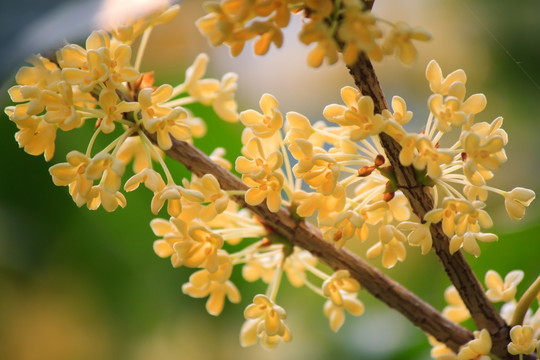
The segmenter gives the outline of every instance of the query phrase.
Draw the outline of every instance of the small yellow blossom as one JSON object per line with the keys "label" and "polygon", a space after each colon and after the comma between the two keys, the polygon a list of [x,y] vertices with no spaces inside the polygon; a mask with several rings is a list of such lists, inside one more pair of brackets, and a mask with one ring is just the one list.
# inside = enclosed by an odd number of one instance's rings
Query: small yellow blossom
{"label": "small yellow blossom", "polygon": [[241,346],[246,347],[255,344],[258,337],[263,346],[267,348],[274,348],[280,341],[287,342],[291,340],[291,335],[288,328],[285,324],[286,313],[284,309],[277,305],[270,299],[266,296],[259,294],[254,297],[253,303],[248,306],[244,312],[244,316],[247,320],[242,327],[240,336]]}
{"label": "small yellow blossom", "polygon": [[167,200],[167,210],[168,214],[174,217],[178,217],[182,211],[181,199],[184,195],[192,201],[203,202],[205,197],[198,191],[186,189],[173,183],[170,183],[155,193],[151,203],[151,210],[153,214],[157,214],[161,209]]}
{"label": "small yellow blossom", "polygon": [[343,295],[346,293],[355,293],[360,290],[360,284],[354,279],[350,275],[349,270],[338,270],[328,279],[323,282],[322,286],[322,290],[323,294],[331,300],[335,305],[339,306],[343,306]]}
{"label": "small yellow blossom", "polygon": [[471,316],[469,311],[463,302],[456,288],[452,285],[446,289],[444,293],[444,297],[446,301],[449,305],[444,308],[442,314],[447,318],[457,323],[463,322],[470,318]]}
{"label": "small yellow blossom", "polygon": [[203,194],[204,198],[203,203],[204,207],[199,214],[200,219],[204,222],[210,221],[218,215],[226,210],[229,202],[229,196],[225,191],[221,189],[220,184],[214,176],[210,174],[206,174],[198,181],[192,181],[192,189],[198,191]]}
{"label": "small yellow blossom", "polygon": [[400,61],[405,64],[410,64],[415,60],[417,52],[412,42],[412,40],[426,41],[431,39],[431,35],[424,29],[420,28],[411,28],[406,22],[401,21],[396,23],[384,41],[383,46],[383,52],[386,54],[391,54],[395,52]]}
{"label": "small yellow blossom", "polygon": [[52,124],[57,124],[63,131],[68,131],[77,127],[81,126],[83,122],[79,112],[76,111],[74,102],[73,101],[73,94],[72,87],[65,82],[62,81],[57,84],[57,92],[46,90],[43,91],[42,96],[43,101],[46,105],[46,112],[44,115],[44,120]]}
{"label": "small yellow blossom", "polygon": [[160,174],[153,169],[145,168],[136,174],[126,181],[124,185],[124,190],[128,192],[132,191],[137,189],[141,183],[144,183],[145,187],[155,193],[164,188],[165,184]]}
{"label": "small yellow blossom", "polygon": [[379,241],[367,251],[366,256],[371,259],[376,257],[382,254],[382,263],[385,268],[392,268],[399,261],[401,262],[405,260],[406,256],[406,249],[404,245],[406,239],[405,235],[394,226],[392,225],[384,225],[379,228]]}
{"label": "small yellow blossom", "polygon": [[418,153],[413,162],[414,167],[419,170],[423,170],[427,168],[427,173],[432,179],[436,179],[440,177],[442,173],[440,166],[442,164],[449,164],[452,160],[454,155],[452,151],[439,149],[435,148],[430,140],[425,137],[419,137],[416,141],[416,146]]}
{"label": "small yellow blossom", "polygon": [[455,234],[455,218],[458,213],[472,213],[474,210],[472,203],[465,200],[446,197],[442,203],[442,208],[437,208],[430,211],[424,216],[424,220],[434,224],[442,221],[442,228],[445,234],[450,237]]}
{"label": "small yellow blossom", "polygon": [[326,58],[329,65],[336,63],[338,59],[339,47],[332,33],[330,26],[324,22],[320,21],[312,21],[305,24],[299,34],[300,41],[306,45],[317,43],[308,53],[307,60],[308,65],[315,68],[320,67]]}
{"label": "small yellow blossom", "polygon": [[66,155],[67,162],[53,165],[49,170],[55,185],[60,186],[69,186],[69,191],[78,207],[86,204],[89,198],[89,194],[94,181],[86,176],[86,169],[90,162],[89,158],[83,154],[77,151],[72,151]]}
{"label": "small yellow blossom", "polygon": [[428,105],[431,112],[434,116],[437,129],[443,132],[449,132],[452,127],[460,127],[467,121],[469,116],[479,113],[486,107],[487,101],[483,94],[476,94],[472,95],[466,100],[464,100],[465,94],[465,84],[461,82],[455,82],[448,87],[448,94],[445,98],[442,94],[432,94],[428,100]]}
{"label": "small yellow blossom", "polygon": [[344,310],[355,316],[359,316],[363,314],[364,310],[364,306],[362,302],[356,298],[356,294],[349,294],[347,293],[342,296],[342,305],[338,305],[330,299],[326,301],[323,308],[325,316],[329,319],[329,324],[332,331],[337,332],[343,324],[345,320],[345,315]]}
{"label": "small yellow blossom", "polygon": [[259,104],[263,114],[261,114],[254,110],[249,110],[243,111],[240,115],[240,119],[242,123],[253,131],[254,135],[264,138],[272,137],[283,125],[283,117],[281,113],[278,109],[278,102],[271,94],[264,94],[261,98]]}
{"label": "small yellow blossom", "polygon": [[240,292],[233,283],[229,280],[232,270],[232,263],[227,253],[223,250],[218,250],[218,270],[212,273],[205,269],[196,272],[191,275],[188,282],[182,286],[182,291],[187,295],[198,298],[207,297],[206,308],[211,315],[217,316],[222,312],[226,296],[232,303],[238,303],[241,299]]}
{"label": "small yellow blossom", "polygon": [[[127,164],[133,160],[132,168],[135,173],[139,173],[147,168],[151,168],[152,164],[148,160],[147,151],[145,145],[139,136],[129,136],[122,144],[118,150],[116,157],[127,165]],[[163,158],[164,154],[163,151],[155,145],[151,145],[155,151],[150,151],[150,159],[158,161],[156,153]]]}
{"label": "small yellow blossom", "polygon": [[461,140],[466,157],[463,167],[464,174],[473,185],[484,185],[485,180],[478,172],[483,169],[491,171],[498,169],[506,159],[498,155],[503,151],[504,141],[502,137],[498,135],[494,135],[487,138],[482,138],[477,134],[473,132],[467,132],[462,135]]}
{"label": "small yellow blossom", "polygon": [[252,137],[242,149],[242,154],[245,156],[239,156],[235,163],[235,170],[241,174],[246,174],[255,179],[261,179],[278,170],[282,166],[283,159],[280,151],[275,151],[267,155],[265,153],[263,145],[261,141],[258,137]]}
{"label": "small yellow blossom", "polygon": [[358,54],[362,51],[366,52],[373,60],[380,60],[381,55],[381,49],[375,40],[382,36],[382,32],[376,24],[376,20],[370,11],[364,11],[362,6],[348,6],[342,23],[339,27],[338,32],[339,39],[344,42],[343,54],[343,58],[346,64],[352,64],[358,59]]}
{"label": "small yellow blossom", "polygon": [[173,247],[179,259],[182,259],[183,265],[190,267],[204,266],[211,274],[218,270],[218,250],[220,250],[223,245],[223,240],[221,236],[213,232],[209,229],[201,225],[194,225],[189,228],[188,233],[193,242],[178,242],[173,245]]}
{"label": "small yellow blossom", "polygon": [[470,341],[466,344],[460,348],[458,355],[458,360],[489,360],[491,359],[489,355],[491,350],[492,344],[491,338],[489,333],[485,328],[480,331],[474,331],[475,339]]}
{"label": "small yellow blossom", "polygon": [[430,356],[435,360],[458,360],[456,352],[455,353],[443,343],[438,342],[436,339],[431,336],[428,336],[428,340],[432,347],[430,352]]}
{"label": "small yellow blossom", "polygon": [[431,91],[436,94],[447,95],[450,87],[453,83],[458,82],[465,84],[467,79],[464,71],[460,69],[453,72],[447,76],[443,77],[442,71],[439,65],[435,60],[431,60],[428,64],[426,70],[426,77],[429,83]]}
{"label": "small yellow blossom", "polygon": [[535,198],[535,192],[529,189],[524,188],[520,187],[515,187],[512,191],[504,193],[505,202],[504,202],[506,211],[512,220],[520,220],[524,217],[526,209]]}
{"label": "small yellow blossom", "polygon": [[158,218],[151,221],[150,225],[155,235],[161,237],[161,239],[155,240],[153,244],[154,252],[161,258],[171,257],[171,262],[173,267],[178,267],[182,265],[183,258],[179,258],[178,254],[175,252],[174,245],[180,242],[190,244],[194,242],[188,235],[186,223],[181,220],[176,218],[171,218],[170,221]]}
{"label": "small yellow blossom", "polygon": [[120,101],[116,92],[108,89],[102,90],[99,95],[99,104],[101,108],[105,113],[101,120],[100,125],[101,130],[105,133],[111,133],[115,128],[115,122],[124,119],[124,113],[135,111],[139,109],[139,104],[135,102],[130,102]]}
{"label": "small yellow blossom", "polygon": [[504,282],[498,273],[493,270],[489,270],[485,276],[485,283],[487,288],[486,295],[490,301],[495,302],[501,302],[499,301],[508,302],[513,301],[517,290],[517,285],[520,283],[524,276],[523,270],[515,270],[508,273],[505,277]]}
{"label": "small yellow blossom", "polygon": [[526,354],[530,354],[535,351],[537,341],[534,337],[532,328],[528,326],[524,326],[516,325],[510,331],[510,337],[512,341],[508,344],[507,348],[509,353],[513,355]]}
{"label": "small yellow blossom", "polygon": [[89,198],[87,204],[88,209],[95,210],[101,206],[108,212],[111,212],[116,210],[118,206],[122,207],[122,208],[126,206],[126,200],[124,195],[118,191],[112,192],[102,184],[96,185],[91,188],[88,196]]}
{"label": "small yellow blossom", "polygon": [[428,254],[432,247],[432,238],[429,224],[423,224],[409,221],[405,221],[398,224],[397,227],[400,231],[411,231],[407,237],[409,245],[414,246],[420,246],[422,255]]}
{"label": "small yellow blossom", "polygon": [[121,187],[121,180],[125,170],[125,165],[122,161],[108,153],[101,152],[92,158],[86,169],[85,176],[93,181],[102,178],[102,181],[104,189],[112,193],[116,192]]}
{"label": "small yellow blossom", "polygon": [[277,212],[281,207],[282,201],[281,192],[284,181],[283,175],[277,172],[273,172],[263,179],[254,179],[249,176],[243,176],[243,182],[251,188],[246,192],[245,197],[246,202],[251,205],[258,205],[266,199],[266,203],[270,211]]}

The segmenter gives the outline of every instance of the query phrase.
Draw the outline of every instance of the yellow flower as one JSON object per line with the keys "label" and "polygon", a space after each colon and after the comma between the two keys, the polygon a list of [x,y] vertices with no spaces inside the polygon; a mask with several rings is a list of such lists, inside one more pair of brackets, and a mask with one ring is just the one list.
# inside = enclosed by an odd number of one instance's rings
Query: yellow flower
{"label": "yellow flower", "polygon": [[155,235],[163,238],[153,241],[153,247],[154,251],[160,258],[171,257],[171,262],[173,267],[178,267],[182,265],[183,259],[179,257],[174,248],[175,244],[180,242],[190,244],[194,241],[188,237],[186,223],[181,220],[176,218],[172,218],[168,221],[163,219],[158,218],[151,221],[150,225]]}
{"label": "yellow flower", "polygon": [[424,224],[407,221],[405,221],[398,224],[397,227],[400,231],[404,230],[410,232],[407,238],[409,245],[414,246],[420,246],[422,255],[428,254],[432,247],[432,239],[429,224]]}
{"label": "yellow flower", "polygon": [[485,169],[492,171],[498,169],[506,159],[500,156],[504,146],[504,139],[499,135],[494,135],[486,138],[482,138],[477,134],[473,132],[465,132],[461,138],[461,143],[466,154],[466,159],[463,166],[463,170],[464,174],[471,183],[478,186],[482,185],[486,182],[479,172],[479,171]]}
{"label": "yellow flower", "polygon": [[397,121],[400,125],[404,125],[408,123],[413,117],[413,113],[407,110],[407,106],[405,100],[399,96],[393,96],[391,102],[393,113],[393,119]]}
{"label": "yellow flower", "polygon": [[421,170],[427,169],[427,173],[432,179],[436,179],[440,177],[442,173],[440,166],[442,164],[449,164],[453,158],[453,151],[436,149],[427,137],[419,137],[416,141],[416,146],[418,153],[414,160],[413,164],[416,169]]}
{"label": "yellow flower", "polygon": [[439,65],[435,60],[431,60],[428,64],[426,68],[426,77],[429,83],[431,91],[436,94],[447,95],[450,87],[453,83],[457,82],[466,83],[466,75],[464,71],[460,69],[453,72],[447,76],[443,77],[441,69]]}
{"label": "yellow flower", "polygon": [[125,170],[125,164],[115,157],[107,153],[102,152],[94,156],[86,168],[86,177],[92,180],[96,180],[102,178],[103,188],[112,193],[116,192],[120,188],[121,180]]}
{"label": "yellow flower", "polygon": [[461,323],[470,318],[470,313],[469,311],[463,302],[456,288],[452,285],[446,289],[444,293],[444,297],[446,301],[449,305],[444,308],[442,314],[447,318],[457,323]]}
{"label": "yellow flower", "polygon": [[431,223],[437,223],[442,221],[442,228],[445,234],[449,237],[453,236],[455,233],[455,218],[458,213],[472,213],[474,210],[472,203],[465,200],[446,197],[442,203],[442,208],[437,208],[430,211],[424,216],[424,220]]}
{"label": "yellow flower", "polygon": [[474,331],[475,339],[470,341],[466,344],[460,348],[458,355],[458,360],[490,360],[491,358],[489,354],[491,350],[492,344],[491,338],[489,333],[485,328],[480,331]]}
{"label": "yellow flower", "polygon": [[155,193],[164,188],[165,184],[160,174],[153,169],[145,168],[128,179],[124,185],[124,190],[128,192],[133,191],[137,189],[141,183],[144,183],[145,187]]}
{"label": "yellow flower", "polygon": [[346,310],[351,314],[355,316],[359,316],[363,314],[364,310],[364,306],[362,302],[356,298],[356,294],[344,294],[342,300],[342,305],[338,305],[334,302],[332,300],[328,300],[325,302],[323,310],[326,317],[329,318],[329,324],[332,331],[337,332],[343,324],[345,320],[345,315],[344,310]]}
{"label": "yellow flower", "polygon": [[206,304],[206,310],[212,315],[217,316],[222,312],[226,296],[232,303],[238,303],[241,299],[240,293],[234,284],[229,280],[233,266],[227,253],[223,250],[218,250],[218,270],[212,273],[205,269],[196,272],[191,275],[188,282],[182,286],[182,291],[186,294],[197,298],[208,297]]}
{"label": "yellow flower", "polygon": [[376,20],[370,11],[364,11],[361,6],[349,6],[344,14],[344,18],[338,30],[339,39],[344,42],[343,57],[346,64],[352,64],[358,59],[358,54],[362,51],[366,52],[373,60],[380,60],[381,54],[381,50],[375,40],[382,36],[382,32],[376,24]]}
{"label": "yellow flower", "polygon": [[431,39],[431,35],[425,30],[421,28],[411,28],[406,22],[401,21],[396,23],[384,41],[383,46],[383,52],[386,54],[391,54],[395,52],[400,61],[405,64],[410,64],[415,60],[417,52],[412,42],[412,40],[426,41]]}
{"label": "yellow flower", "polygon": [[208,55],[201,53],[197,57],[192,65],[186,71],[186,78],[183,87],[191,96],[204,105],[212,105],[219,117],[228,122],[236,122],[238,119],[237,104],[234,98],[237,87],[237,75],[233,73],[228,73],[223,76],[221,82],[216,79],[202,79],[206,71],[206,67],[208,62]]}
{"label": "yellow flower", "polygon": [[25,116],[25,118],[21,120],[15,120],[13,115],[16,110],[15,107],[8,107],[4,110],[11,120],[15,122],[19,131],[15,134],[15,138],[20,147],[24,147],[24,151],[34,156],[44,154],[45,160],[48,161],[54,156],[57,126],[44,121],[42,116]]}
{"label": "yellow flower", "polygon": [[258,205],[266,199],[266,203],[270,212],[278,212],[281,207],[282,201],[281,192],[284,180],[283,176],[280,173],[274,172],[262,179],[254,179],[250,176],[244,175],[242,179],[246,185],[247,185],[251,188],[246,192],[245,197],[246,202],[251,205]]}
{"label": "yellow flower", "polygon": [[430,356],[435,360],[457,360],[457,354],[450,349],[443,343],[438,342],[436,339],[431,336],[428,336],[429,343],[433,346],[430,352]]}
{"label": "yellow flower", "polygon": [[379,228],[379,241],[367,251],[366,256],[371,259],[381,255],[382,252],[382,263],[385,268],[392,268],[399,261],[404,261],[406,257],[406,249],[404,245],[406,239],[405,235],[392,225],[384,225]]}
{"label": "yellow flower", "polygon": [[175,243],[173,247],[179,258],[182,259],[182,263],[189,267],[194,267],[203,266],[211,273],[218,271],[218,251],[223,245],[223,240],[220,235],[213,232],[209,229],[201,225],[194,225],[189,228],[188,233],[193,242],[189,243]]}
{"label": "yellow flower", "polygon": [[57,91],[44,90],[42,96],[43,101],[46,107],[46,112],[44,115],[44,120],[52,124],[57,124],[63,131],[68,131],[82,125],[82,120],[80,115],[76,110],[73,101],[73,94],[72,87],[65,82],[63,80],[57,84]]}
{"label": "yellow flower", "polygon": [[460,127],[468,120],[469,116],[476,114],[484,110],[487,104],[486,96],[482,94],[476,94],[472,95],[466,100],[464,100],[465,94],[465,84],[461,82],[455,82],[448,87],[448,94],[445,98],[440,94],[432,94],[428,100],[428,105],[431,112],[435,118],[435,123],[438,130],[442,132],[449,132],[452,127]]}
{"label": "yellow flower", "polygon": [[517,290],[517,285],[520,283],[524,276],[523,270],[515,270],[508,273],[505,277],[504,282],[498,273],[493,270],[489,270],[485,276],[485,283],[487,288],[486,295],[491,302],[509,302],[513,301]]}
{"label": "yellow flower", "polygon": [[99,93],[99,105],[104,112],[105,113],[100,122],[100,128],[105,133],[111,133],[115,128],[115,122],[124,119],[124,113],[135,111],[139,109],[139,104],[136,102],[130,102],[120,101],[115,91],[109,89],[105,89]]}
{"label": "yellow flower", "polygon": [[151,210],[153,214],[157,214],[161,209],[167,200],[167,210],[168,214],[174,217],[179,217],[182,211],[181,198],[184,196],[193,201],[200,202],[204,201],[204,197],[199,191],[187,189],[173,183],[170,183],[155,193],[151,203]]}
{"label": "yellow flower", "polygon": [[241,174],[246,174],[255,179],[260,179],[264,178],[281,167],[283,159],[280,151],[275,151],[266,156],[262,142],[258,137],[252,137],[242,149],[242,154],[245,156],[239,156],[235,163],[235,170]]}
{"label": "yellow flower", "polygon": [[374,103],[370,96],[362,96],[359,91],[351,87],[344,87],[341,91],[341,95],[343,100],[347,106],[332,104],[325,107],[323,114],[327,120],[338,123],[343,126],[351,126],[350,139],[354,141],[362,140],[369,136],[378,134],[382,129],[384,125],[383,119],[380,114],[374,114]]}
{"label": "yellow flower", "polygon": [[266,296],[259,294],[254,297],[253,302],[244,310],[244,316],[247,320],[242,327],[240,337],[241,346],[246,347],[255,344],[258,337],[265,348],[274,348],[280,341],[287,342],[291,341],[291,335],[288,328],[285,324],[286,313],[284,309],[277,305],[270,299]]}
{"label": "yellow flower", "polygon": [[338,58],[339,47],[334,37],[329,25],[322,21],[311,21],[304,24],[298,36],[299,36],[300,41],[306,45],[316,42],[316,46],[312,48],[308,54],[307,61],[308,65],[312,67],[320,67],[326,57],[328,64],[333,64],[337,62]]}
{"label": "yellow flower", "polygon": [[136,80],[139,76],[139,72],[134,67],[130,66],[131,53],[131,49],[128,45],[122,44],[112,43],[109,35],[104,31],[94,31],[88,38],[86,42],[86,49],[72,45],[68,45],[58,52],[58,57],[59,63],[62,68],[62,74],[64,78],[69,84],[78,86],[84,92],[90,92],[99,82],[113,88],[123,88],[123,82]]}
{"label": "yellow flower", "polygon": [[535,351],[537,341],[534,337],[533,330],[530,326],[525,326],[515,325],[510,331],[510,337],[512,341],[508,344],[507,348],[509,353],[513,355],[526,354],[530,354]]}
{"label": "yellow flower", "polygon": [[360,284],[354,279],[350,275],[349,270],[338,270],[329,278],[323,282],[322,286],[322,290],[323,294],[327,297],[337,306],[343,306],[343,295],[347,293],[355,293],[360,290]]}
{"label": "yellow flower", "polygon": [[244,126],[248,127],[253,131],[254,135],[263,138],[268,138],[275,134],[283,125],[283,117],[281,113],[278,109],[278,102],[271,94],[264,94],[261,98],[259,103],[263,114],[258,113],[254,110],[249,110],[243,111],[240,115],[240,119]]}
{"label": "yellow flower", "polygon": [[[130,136],[124,141],[117,152],[116,157],[127,165],[133,158],[133,170],[135,173],[139,173],[147,168],[151,168],[151,164],[148,162],[148,158],[146,152],[145,146],[141,140],[140,136]],[[155,145],[152,145],[156,151],[150,151],[151,159],[157,161],[157,155],[154,153],[157,152],[162,158],[164,155],[163,151]]]}
{"label": "yellow flower", "polygon": [[535,194],[533,190],[519,187],[515,187],[512,191],[504,193],[505,203],[505,207],[507,212],[512,220],[519,220],[523,218],[525,214],[526,209],[535,198]]}
{"label": "yellow flower", "polygon": [[100,185],[93,186],[90,191],[88,196],[89,198],[86,204],[89,210],[95,210],[101,206],[108,212],[111,212],[116,210],[118,206],[122,207],[122,208],[126,206],[126,200],[123,194],[118,191],[112,192],[107,188],[105,188],[103,184],[98,184]]}
{"label": "yellow flower", "polygon": [[204,207],[199,214],[200,219],[205,222],[211,221],[213,219],[219,214],[226,210],[229,202],[229,196],[225,191],[221,189],[217,180],[212,174],[206,174],[198,181],[192,181],[192,189],[196,190],[203,194],[204,199],[203,203]]}
{"label": "yellow flower", "polygon": [[66,155],[67,162],[53,165],[49,170],[55,185],[60,186],[69,186],[69,191],[75,202],[79,207],[88,202],[89,194],[94,181],[86,176],[86,169],[91,160],[88,157],[77,151],[71,151]]}
{"label": "yellow flower", "polygon": [[157,132],[157,141],[160,148],[164,150],[169,150],[172,146],[171,136],[178,140],[185,140],[191,138],[191,131],[185,120],[189,119],[189,114],[186,109],[179,107],[172,109],[160,105],[171,97],[173,91],[172,86],[165,84],[154,90],[147,88],[141,90],[138,97],[142,112],[144,127],[152,134]]}

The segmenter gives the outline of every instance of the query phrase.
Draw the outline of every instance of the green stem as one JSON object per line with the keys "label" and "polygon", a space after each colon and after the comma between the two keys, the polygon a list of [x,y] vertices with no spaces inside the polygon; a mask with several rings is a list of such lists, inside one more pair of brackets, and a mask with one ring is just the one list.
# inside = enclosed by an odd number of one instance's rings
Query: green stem
{"label": "green stem", "polygon": [[522,324],[526,314],[527,310],[529,309],[536,297],[540,292],[540,277],[539,275],[533,283],[526,291],[522,296],[516,306],[511,323],[509,325],[513,326]]}

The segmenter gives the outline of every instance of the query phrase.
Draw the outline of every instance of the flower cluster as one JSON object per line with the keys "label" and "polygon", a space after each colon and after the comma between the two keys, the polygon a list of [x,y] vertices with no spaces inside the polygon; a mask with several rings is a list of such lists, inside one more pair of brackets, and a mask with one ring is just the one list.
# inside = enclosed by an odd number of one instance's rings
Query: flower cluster
{"label": "flower cluster", "polygon": [[[173,139],[190,141],[192,136],[201,137],[205,131],[205,124],[184,106],[196,102],[213,107],[218,116],[227,121],[238,121],[234,96],[236,88],[236,75],[231,73],[225,75],[221,81],[214,79],[203,79],[208,59],[205,54],[199,55],[191,67],[187,69],[185,81],[175,87],[166,84],[153,88],[153,73],[140,73],[138,66],[145,47],[140,47],[133,63],[131,44],[137,36],[150,33],[154,25],[169,21],[178,13],[179,5],[155,12],[143,21],[123,25],[109,32],[98,30],[89,35],[84,47],[70,43],[58,51],[54,60],[37,55],[29,59],[30,66],[21,68],[16,75],[16,85],[9,89],[10,99],[19,104],[5,108],[6,112],[19,130],[15,136],[19,145],[32,155],[44,154],[46,161],[51,160],[54,154],[57,129],[67,132],[84,126],[90,120],[95,131],[85,151],[74,150],[67,154],[66,162],[51,166],[50,172],[56,185],[69,187],[69,192],[78,206],[87,205],[91,210],[102,206],[107,212],[126,205],[126,200],[120,190],[126,167],[132,160],[136,175],[125,182],[124,191],[135,190],[141,182],[153,192],[152,211],[156,214],[167,201],[170,215],[180,214],[180,197],[202,202],[205,198],[199,191],[188,190],[174,182],[162,159],[162,150],[171,149]],[[110,134],[116,138],[101,150],[95,149],[96,138]],[[154,168],[153,161],[157,161],[165,172],[166,182]],[[157,138],[157,148],[149,141],[152,136]]]}
{"label": "flower cluster", "polygon": [[[503,280],[501,276],[493,270],[489,270],[485,275],[486,295],[489,300],[494,303],[504,302],[501,308],[501,317],[509,324],[515,325],[510,332],[511,341],[508,345],[508,352],[513,355],[526,354],[531,354],[540,343],[540,309],[532,310],[533,299],[527,302],[521,301],[517,302],[515,297],[519,283],[523,280],[524,274],[522,270],[515,270],[508,273]],[[461,347],[457,354],[444,345],[432,339],[429,340],[433,347],[431,354],[435,360],[453,360],[488,359],[492,344],[488,331],[484,329],[475,333],[475,339]],[[451,286],[445,290],[445,298],[448,304],[443,310],[443,315],[454,322],[461,323],[468,320],[471,316],[455,288]],[[540,288],[540,277],[529,289]],[[520,313],[525,313],[524,318],[519,321],[515,317]],[[520,322],[518,326],[515,321]],[[540,297],[538,301],[540,306]]]}
{"label": "flower cluster", "polygon": [[[279,48],[283,42],[282,29],[288,25],[292,14],[302,13],[305,19],[299,35],[300,41],[306,45],[315,44],[308,55],[307,61],[310,66],[319,67],[325,59],[330,65],[337,61],[341,46],[343,49],[343,57],[346,64],[353,64],[361,52],[365,52],[373,60],[381,60],[383,56],[395,54],[402,63],[409,64],[416,58],[416,51],[412,40],[426,41],[432,37],[426,30],[419,28],[412,28],[404,22],[393,23],[374,17],[361,0],[334,1],[328,0],[304,0],[238,1],[224,0],[220,2],[214,1],[205,3],[207,15],[197,21],[198,28],[209,40],[212,45],[217,46],[224,44],[228,46],[232,55],[236,56],[241,53],[247,41],[257,38],[254,44],[254,54],[261,55],[266,54],[272,44]],[[383,36],[382,24],[389,26],[390,30]]]}

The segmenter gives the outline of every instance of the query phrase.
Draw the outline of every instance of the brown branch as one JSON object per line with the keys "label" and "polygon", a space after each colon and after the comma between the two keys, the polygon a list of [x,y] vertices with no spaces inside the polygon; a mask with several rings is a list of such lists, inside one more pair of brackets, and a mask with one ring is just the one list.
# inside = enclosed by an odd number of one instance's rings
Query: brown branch
{"label": "brown branch", "polygon": [[[291,216],[288,210],[282,207],[278,213],[271,213],[264,204],[253,206],[246,203],[243,196],[233,196],[234,201],[255,214],[277,233],[284,237],[292,244],[307,250],[335,270],[346,269],[365,289],[390,307],[398,311],[418,327],[455,351],[462,345],[473,338],[472,333],[459,325],[445,318],[438,311],[398,283],[391,279],[356,255],[344,249],[338,249],[332,244],[324,240],[320,231],[316,227],[305,221],[295,221]],[[173,139],[173,147],[166,152],[169,157],[185,165],[187,169],[197,176],[201,177],[205,174],[212,174],[217,178],[222,188],[226,190],[247,190],[248,188],[240,179],[227,170],[216,164],[206,155],[189,143]],[[151,140],[155,142],[155,136],[150,136]]]}
{"label": "brown branch", "polygon": [[[449,278],[458,291],[463,301],[469,310],[472,318],[478,329],[487,329],[491,335],[493,344],[492,353],[502,358],[516,358],[508,354],[506,347],[510,340],[509,335],[509,328],[490,301],[486,297],[482,286],[460,251],[452,255],[449,251],[449,238],[442,232],[442,227],[439,223],[431,225],[431,232],[435,251]],[[394,169],[399,188],[409,201],[415,214],[422,220],[427,211],[433,209],[433,200],[429,193],[428,188],[417,182],[413,166],[402,166],[398,158],[401,147],[391,136],[381,132],[380,139],[388,158]],[[374,101],[376,113],[381,113],[384,109],[388,109],[387,103],[370,60],[365,54],[361,53],[357,62],[349,67],[350,73],[363,95],[371,96]]]}

